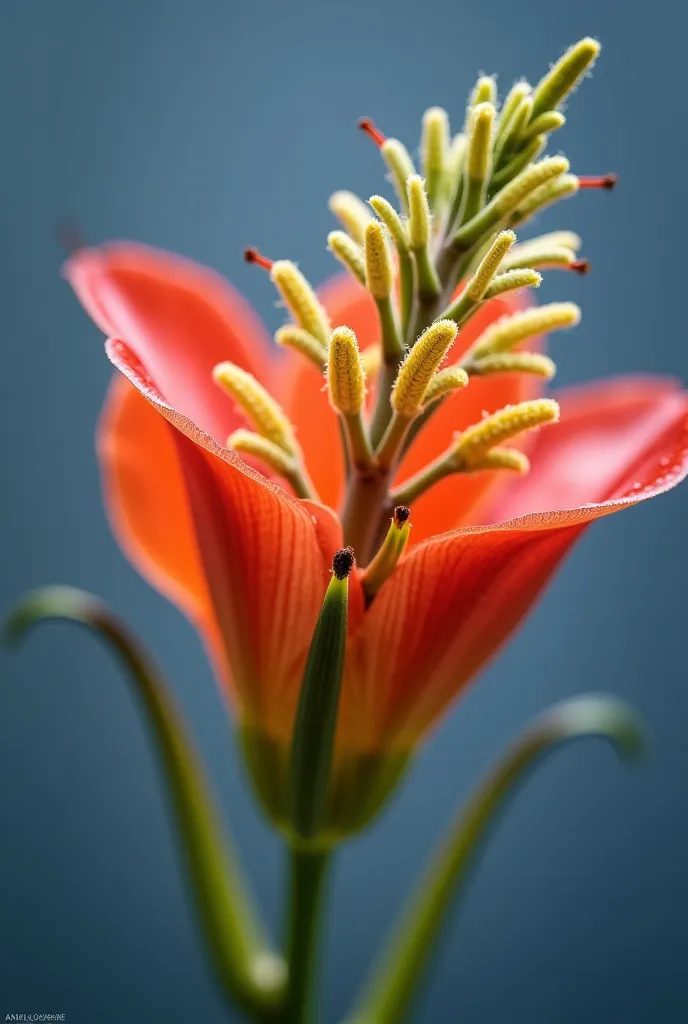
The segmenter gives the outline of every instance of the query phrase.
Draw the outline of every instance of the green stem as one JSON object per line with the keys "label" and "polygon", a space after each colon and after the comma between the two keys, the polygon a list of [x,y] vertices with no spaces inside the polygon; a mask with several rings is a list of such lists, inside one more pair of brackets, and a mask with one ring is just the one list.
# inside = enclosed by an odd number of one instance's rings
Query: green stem
{"label": "green stem", "polygon": [[329,856],[328,852],[311,852],[291,847],[289,869],[289,901],[287,927],[286,953],[289,980],[287,996],[283,1017],[284,1024],[309,1024],[313,1019],[314,1001],[313,996],[314,980],[317,963],[318,935]]}
{"label": "green stem", "polygon": [[491,828],[508,801],[537,765],[563,743],[579,738],[597,735],[612,742],[621,756],[632,757],[643,750],[643,733],[639,721],[630,708],[614,698],[592,695],[563,702],[539,717],[521,735],[487,776],[458,815],[394,928],[390,944],[376,965],[362,999],[345,1024],[400,1024],[407,1019],[414,997],[460,887],[465,884],[482,850]]}
{"label": "green stem", "polygon": [[[363,475],[355,472],[349,480],[342,522],[344,543],[353,547],[359,567],[363,568],[370,560],[379,531],[381,509],[387,505],[388,473],[378,471],[375,475]],[[390,419],[392,410],[389,405]]]}

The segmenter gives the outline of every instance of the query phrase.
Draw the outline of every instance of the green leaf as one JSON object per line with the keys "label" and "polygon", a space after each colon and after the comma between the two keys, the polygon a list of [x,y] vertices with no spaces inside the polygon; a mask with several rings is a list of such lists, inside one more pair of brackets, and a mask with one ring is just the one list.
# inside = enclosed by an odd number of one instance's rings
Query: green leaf
{"label": "green leaf", "polygon": [[48,619],[64,619],[81,624],[97,632],[118,656],[142,708],[148,730],[160,760],[191,891],[212,962],[226,994],[247,1011],[263,1013],[266,1019],[282,1002],[285,983],[285,968],[282,960],[268,948],[256,913],[251,903],[232,847],[222,828],[201,767],[184,728],[183,722],[169,695],[165,681],[140,644],[124,624],[117,620],[103,602],[87,592],[67,587],[45,587],[27,596],[5,623],[5,636],[12,643],[19,643],[31,627]]}
{"label": "green leaf", "polygon": [[460,886],[465,883],[499,814],[531,771],[560,745],[569,740],[596,735],[611,741],[622,756],[630,757],[639,753],[643,746],[642,728],[634,712],[620,701],[610,697],[591,695],[557,704],[533,722],[521,735],[487,776],[459,815],[432,859],[413,896],[392,930],[392,938],[387,949],[376,965],[357,1009],[349,1019],[350,1024],[398,1024],[406,1019],[426,967]]}

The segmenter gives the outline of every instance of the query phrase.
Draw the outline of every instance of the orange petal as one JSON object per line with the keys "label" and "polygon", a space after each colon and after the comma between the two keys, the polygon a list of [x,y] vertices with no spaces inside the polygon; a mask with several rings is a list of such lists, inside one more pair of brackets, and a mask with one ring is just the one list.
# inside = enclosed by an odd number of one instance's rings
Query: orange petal
{"label": "orange petal", "polygon": [[[224,662],[230,672],[245,715],[266,732],[281,739],[288,738],[299,685],[313,629],[328,581],[332,546],[338,539],[330,511],[302,504],[246,466],[236,454],[222,448],[164,400],[136,355],[121,340],[107,342],[108,356],[150,404],[168,433],[166,476],[159,479],[157,460],[143,462],[154,453],[151,438],[162,436],[148,422],[149,442],[141,447],[142,461],[131,470],[136,451],[130,453],[129,475],[114,476],[111,468],[120,461],[111,459],[106,466],[115,526],[130,548],[138,545],[138,563],[154,563],[167,593],[177,597],[167,581],[196,592],[178,602],[186,611],[198,609],[213,648],[221,636]],[[181,549],[187,562],[192,531],[199,558],[187,575],[169,563],[174,558],[170,547],[148,547],[152,535],[144,529],[169,512],[182,528]],[[145,490],[135,490],[147,472],[153,484]],[[159,507],[161,501],[175,499],[177,508]],[[160,554],[168,559],[164,568],[156,560]],[[178,458],[175,471],[172,452]]]}
{"label": "orange petal", "polygon": [[113,243],[100,247],[80,250],[67,261],[64,272],[88,312],[105,333],[123,338],[151,372],[165,400],[221,443],[243,421],[232,402],[212,383],[212,366],[229,359],[265,381],[271,345],[262,325],[244,299],[222,278],[209,269],[165,252],[132,243]]}
{"label": "orange petal", "polygon": [[[472,379],[468,387],[446,399],[417,437],[401,465],[397,478],[400,482],[416,473],[448,447],[454,433],[480,420],[484,412],[491,413],[505,406],[538,396],[542,391],[542,380],[527,374],[502,374],[491,377]],[[414,503],[411,543],[416,544],[434,535],[475,520],[478,507],[504,483],[501,473],[480,473],[472,476],[451,476],[442,481]],[[462,328],[448,364],[456,362],[493,320],[528,305],[521,292],[490,301]],[[530,342],[529,347],[532,351],[536,346]]]}
{"label": "orange petal", "polygon": [[[522,484],[512,508],[533,510],[538,499],[545,498],[544,509],[496,525],[460,528],[413,549],[379,593],[353,643],[351,663],[361,676],[355,685],[367,691],[369,715],[364,727],[369,744],[411,746],[502,644],[521,621],[563,557],[590,521],[661,493],[673,487],[688,474],[688,394],[664,382],[612,382],[576,392],[570,401],[563,395],[562,426],[543,433],[533,457],[533,497]],[[576,501],[553,512],[565,494]],[[590,472],[581,464],[593,460]]]}
{"label": "orange petal", "polygon": [[[314,366],[296,354],[290,352],[283,368],[279,389],[280,398],[291,420],[295,424],[308,468],[321,499],[330,506],[337,508],[342,498],[344,486],[344,466],[343,449],[338,418],[331,408],[324,386],[323,377]],[[349,276],[338,276],[324,285],[318,294],[328,312],[333,326],[347,325],[355,331],[362,349],[378,340],[377,312],[373,300],[357,281]]]}

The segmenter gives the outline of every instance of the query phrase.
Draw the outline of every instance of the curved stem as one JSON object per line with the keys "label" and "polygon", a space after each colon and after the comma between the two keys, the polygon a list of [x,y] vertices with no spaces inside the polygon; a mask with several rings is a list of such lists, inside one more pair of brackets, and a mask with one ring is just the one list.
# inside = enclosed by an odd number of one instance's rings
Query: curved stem
{"label": "curved stem", "polygon": [[507,751],[459,813],[446,838],[433,858],[400,919],[393,928],[392,938],[381,960],[374,968],[363,998],[353,1014],[347,1018],[348,1024],[398,1024],[407,1019],[410,1007],[460,886],[465,884],[498,815],[533,769],[558,746],[571,739],[596,735],[611,741],[622,755],[633,756],[643,748],[643,733],[634,712],[619,700],[603,696],[586,696],[563,702],[536,719]]}
{"label": "curved stem", "polygon": [[310,1024],[313,1018],[313,996],[314,978],[317,965],[318,936],[329,857],[329,852],[317,851],[312,852],[292,847],[289,853],[289,901],[287,927],[286,954],[289,978],[287,996],[283,1017],[284,1024]]}

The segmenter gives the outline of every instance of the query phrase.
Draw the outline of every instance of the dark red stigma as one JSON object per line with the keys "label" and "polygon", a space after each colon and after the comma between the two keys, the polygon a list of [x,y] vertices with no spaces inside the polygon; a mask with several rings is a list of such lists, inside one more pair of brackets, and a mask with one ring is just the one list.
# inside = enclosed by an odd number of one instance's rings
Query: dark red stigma
{"label": "dark red stigma", "polygon": [[578,176],[579,188],[583,189],[588,188],[598,188],[610,190],[616,187],[618,177],[615,173],[612,173],[600,176]]}
{"label": "dark red stigma", "polygon": [[373,140],[378,147],[381,147],[386,141],[386,137],[376,126],[372,119],[368,117],[363,117],[358,120],[358,127]]}
{"label": "dark red stigma", "polygon": [[253,247],[249,247],[244,250],[244,260],[248,263],[255,264],[268,271],[272,269],[273,265],[273,261],[261,255],[257,248]]}
{"label": "dark red stigma", "polygon": [[408,520],[411,514],[411,509],[405,506],[397,506],[394,510],[394,515],[393,520],[397,528],[401,528]]}
{"label": "dark red stigma", "polygon": [[585,275],[591,270],[591,263],[586,259],[578,259],[569,264],[569,269],[581,275]]}
{"label": "dark red stigma", "polygon": [[355,559],[354,551],[352,547],[348,547],[338,550],[333,557],[332,569],[337,579],[342,580],[349,576],[354,565]]}

